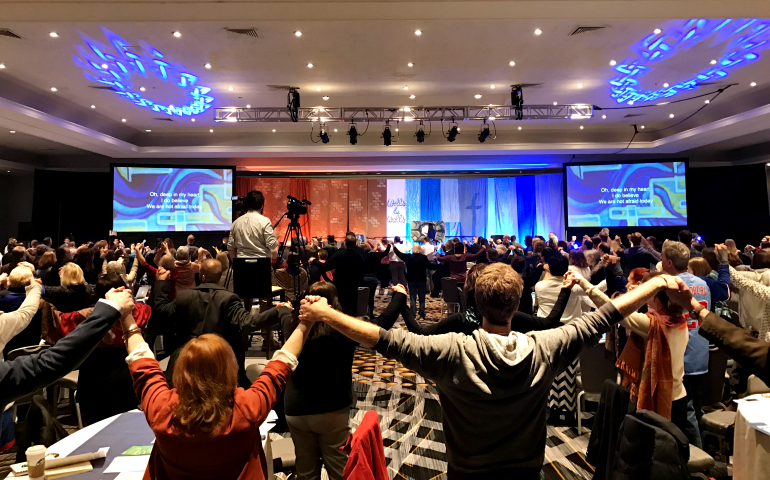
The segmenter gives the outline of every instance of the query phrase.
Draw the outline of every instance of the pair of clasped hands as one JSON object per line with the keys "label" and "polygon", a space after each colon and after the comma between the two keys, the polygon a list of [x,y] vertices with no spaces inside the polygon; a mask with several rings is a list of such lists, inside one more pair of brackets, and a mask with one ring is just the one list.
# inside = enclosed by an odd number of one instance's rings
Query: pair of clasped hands
{"label": "pair of clasped hands", "polygon": [[[321,296],[307,295],[300,303],[299,321],[311,323],[322,320],[323,312],[329,310],[329,305],[326,298]],[[399,284],[393,287],[392,286],[392,291],[406,295],[407,291],[403,285]]]}

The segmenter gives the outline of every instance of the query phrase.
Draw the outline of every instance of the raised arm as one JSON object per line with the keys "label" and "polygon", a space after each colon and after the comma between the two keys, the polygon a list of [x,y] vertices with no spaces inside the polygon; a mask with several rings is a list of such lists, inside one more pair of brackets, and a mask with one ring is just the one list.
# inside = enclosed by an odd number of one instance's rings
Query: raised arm
{"label": "raised arm", "polygon": [[277,308],[271,308],[265,311],[254,314],[244,308],[243,304],[238,296],[233,294],[227,306],[230,316],[230,323],[245,332],[266,328],[276,328],[280,323],[280,316]]}
{"label": "raised arm", "polygon": [[170,272],[158,269],[157,280],[153,288],[154,292],[153,299],[154,299],[152,307],[155,313],[170,318],[174,316],[176,308],[176,303],[170,300],[171,282],[167,279]]}
{"label": "raised arm", "polygon": [[123,311],[130,311],[133,307],[133,299],[129,291],[119,291],[120,295],[115,295],[116,290],[112,290],[106,295],[107,299],[99,300],[91,314],[71,333],[63,338],[52,347],[37,354],[20,357],[14,360],[0,363],[0,405],[6,405],[15,400],[49,385],[77,368],[90,354],[104,336],[120,318]]}
{"label": "raised arm", "polygon": [[399,248],[393,247],[393,253],[395,253],[397,257],[406,263],[410,263],[412,259],[412,257],[408,256],[404,253],[399,250]]}
{"label": "raised arm", "polygon": [[393,288],[394,292],[394,295],[386,308],[378,317],[373,320],[373,323],[382,328],[388,330],[393,326],[402,311],[406,305],[406,291],[402,285],[397,285]]}

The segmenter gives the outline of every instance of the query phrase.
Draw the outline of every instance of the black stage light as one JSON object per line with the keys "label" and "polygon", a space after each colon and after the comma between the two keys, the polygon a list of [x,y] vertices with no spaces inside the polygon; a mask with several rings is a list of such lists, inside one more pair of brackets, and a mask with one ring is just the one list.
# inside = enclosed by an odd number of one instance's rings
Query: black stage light
{"label": "black stage light", "polygon": [[523,120],[523,89],[521,85],[511,85],[511,105],[515,112],[514,115],[515,120]]}
{"label": "black stage light", "polygon": [[291,87],[289,90],[287,97],[287,107],[289,111],[291,120],[294,122],[298,122],[298,111],[300,107],[300,95],[296,88]]}
{"label": "black stage light", "polygon": [[424,125],[423,120],[420,120],[420,123],[416,132],[415,135],[416,138],[419,143],[423,143],[425,141],[426,135],[424,129]]}
{"label": "black stage light", "polygon": [[447,139],[450,143],[455,141],[458,134],[459,134],[459,130],[457,125],[452,125],[447,133]]}
{"label": "black stage light", "polygon": [[383,131],[382,135],[383,141],[385,146],[391,146],[392,140],[392,134],[389,125],[386,125]]}
{"label": "black stage light", "polygon": [[486,140],[490,135],[490,128],[489,126],[485,124],[482,128],[478,135],[478,139],[480,143],[484,143]]}
{"label": "black stage light", "polygon": [[356,145],[357,143],[357,139],[358,133],[355,124],[351,124],[347,133],[348,133],[349,137],[349,140],[352,145]]}
{"label": "black stage light", "polygon": [[324,144],[328,144],[330,139],[328,133],[324,130],[323,130],[319,133],[319,137]]}

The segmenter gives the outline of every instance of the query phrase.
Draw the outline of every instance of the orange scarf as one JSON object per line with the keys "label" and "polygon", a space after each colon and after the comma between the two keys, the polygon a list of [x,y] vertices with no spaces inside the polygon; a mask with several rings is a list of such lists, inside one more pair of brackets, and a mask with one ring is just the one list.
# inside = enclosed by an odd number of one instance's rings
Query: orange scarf
{"label": "orange scarf", "polygon": [[637,409],[644,409],[652,411],[670,420],[673,397],[673,378],[671,353],[666,334],[666,325],[676,323],[657,312],[646,313],[650,320],[650,327],[647,340],[646,352],[643,359],[642,352],[644,340],[639,336],[633,333],[629,335],[627,343],[616,365],[623,373],[622,385],[630,390],[632,401],[636,399],[637,403]]}

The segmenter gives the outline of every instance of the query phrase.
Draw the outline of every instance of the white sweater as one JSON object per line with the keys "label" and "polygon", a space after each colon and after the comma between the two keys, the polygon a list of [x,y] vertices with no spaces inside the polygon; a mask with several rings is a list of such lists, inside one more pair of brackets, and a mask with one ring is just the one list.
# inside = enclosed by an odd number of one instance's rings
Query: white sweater
{"label": "white sweater", "polygon": [[731,282],[733,288],[737,289],[739,294],[739,319],[742,327],[756,329],[759,333],[759,339],[770,342],[770,269],[763,269],[755,271],[737,271],[730,266]]}

